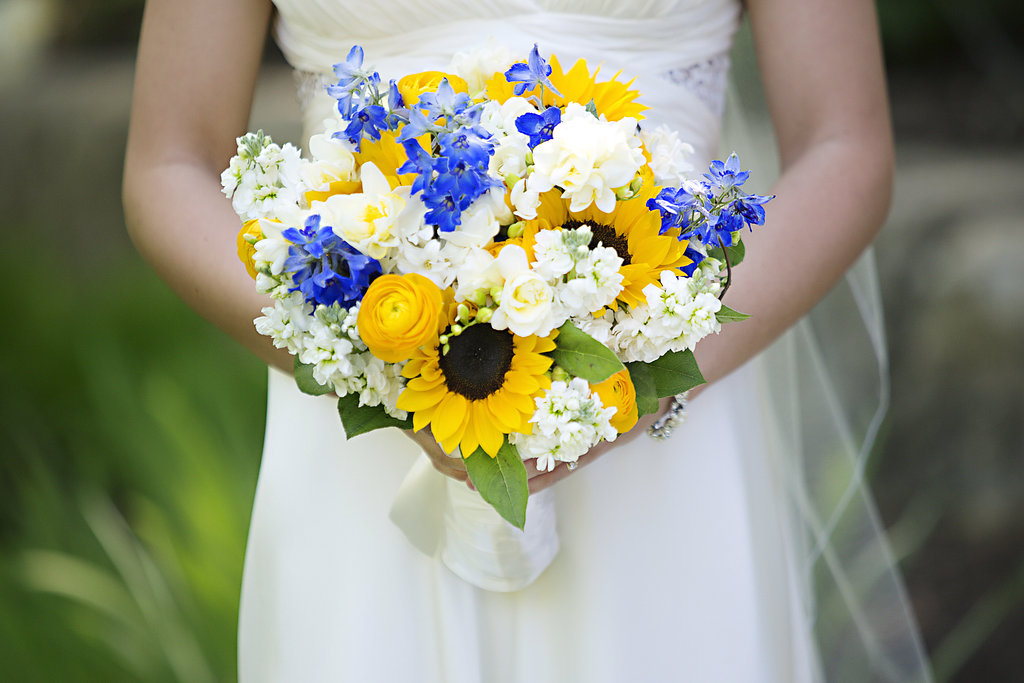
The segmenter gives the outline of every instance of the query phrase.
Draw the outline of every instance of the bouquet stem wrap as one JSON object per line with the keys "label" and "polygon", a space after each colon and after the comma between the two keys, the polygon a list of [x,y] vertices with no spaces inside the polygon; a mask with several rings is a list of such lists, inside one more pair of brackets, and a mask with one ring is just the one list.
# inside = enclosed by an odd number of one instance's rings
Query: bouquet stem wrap
{"label": "bouquet stem wrap", "polygon": [[[484,590],[506,592],[519,590],[531,584],[553,561],[559,549],[553,491],[549,489],[530,496],[527,508],[525,531],[511,525],[474,491],[463,483],[444,477],[435,471],[425,456],[421,456],[405,478],[389,513],[392,520],[418,549],[431,556],[437,554],[451,571],[464,580]],[[434,509],[435,514],[423,514]]]}

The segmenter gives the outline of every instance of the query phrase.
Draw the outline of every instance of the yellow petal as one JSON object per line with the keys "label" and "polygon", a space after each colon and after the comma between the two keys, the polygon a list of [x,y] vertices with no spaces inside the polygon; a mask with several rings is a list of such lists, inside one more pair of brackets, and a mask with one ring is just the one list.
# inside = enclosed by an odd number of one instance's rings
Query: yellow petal
{"label": "yellow petal", "polygon": [[475,412],[474,417],[476,421],[476,430],[480,445],[490,456],[495,457],[504,442],[504,433],[490,417],[490,411],[484,402],[478,402],[474,407]]}
{"label": "yellow petal", "polygon": [[449,392],[438,406],[435,416],[432,422],[432,428],[435,438],[440,442],[447,440],[462,426],[463,419],[466,415],[467,401],[461,394]]}
{"label": "yellow petal", "polygon": [[461,437],[459,445],[461,449],[463,457],[467,457],[475,452],[479,445],[478,432],[479,424],[476,419],[476,412],[474,407],[475,401],[471,401],[468,405],[469,410],[464,433]]}
{"label": "yellow petal", "polygon": [[503,387],[507,390],[519,394],[530,395],[538,389],[538,384],[534,377],[526,373],[511,370],[506,373],[503,383]]}
{"label": "yellow petal", "polygon": [[399,409],[412,412],[421,411],[429,407],[436,406],[441,402],[447,392],[446,386],[440,385],[432,389],[424,391],[419,391],[411,390],[407,385],[406,389],[401,393],[396,404]]}
{"label": "yellow petal", "polygon": [[418,432],[428,425],[430,424],[431,418],[436,411],[436,407],[429,407],[413,413],[413,429]]}

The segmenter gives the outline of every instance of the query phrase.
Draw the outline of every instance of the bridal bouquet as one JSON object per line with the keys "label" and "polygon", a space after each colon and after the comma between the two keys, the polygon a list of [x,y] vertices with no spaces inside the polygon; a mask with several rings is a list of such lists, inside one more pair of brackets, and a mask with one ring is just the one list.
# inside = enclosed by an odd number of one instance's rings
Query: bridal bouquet
{"label": "bridal bouquet", "polygon": [[748,176],[734,154],[699,175],[687,161],[693,149],[667,128],[644,130],[638,92],[617,76],[602,81],[583,59],[565,72],[554,55],[545,61],[536,47],[522,62],[494,49],[456,56],[450,71],[409,74],[384,86],[379,73],[363,66],[363,49],[356,47],[333,69],[338,81],[328,87],[338,111],[310,141],[308,160],[293,146],[275,144],[261,132],[239,138],[237,153],[222,176],[223,188],[244,224],[238,239],[238,253],[259,290],[274,299],[254,325],[295,356],[295,378],[303,392],[336,394],[342,425],[350,438],[380,427],[428,428],[445,452],[460,451],[472,481],[484,499],[512,524],[523,528],[528,490],[523,459],[535,458],[539,470],[573,462],[602,440],[611,441],[658,408],[658,398],[676,395],[704,382],[691,353],[700,339],[745,316],[721,304],[734,267],[744,256],[740,229],[764,222],[764,197],[741,191]]}

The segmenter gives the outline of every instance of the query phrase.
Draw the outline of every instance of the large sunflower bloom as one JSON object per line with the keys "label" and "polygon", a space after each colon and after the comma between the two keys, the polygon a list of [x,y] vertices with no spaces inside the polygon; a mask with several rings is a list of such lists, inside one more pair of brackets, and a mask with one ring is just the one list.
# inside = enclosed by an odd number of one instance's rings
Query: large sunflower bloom
{"label": "large sunflower bloom", "polygon": [[460,335],[449,337],[449,353],[442,354],[439,347],[420,348],[403,369],[403,376],[409,379],[396,405],[412,413],[414,430],[418,431],[429,425],[436,440],[448,453],[459,447],[464,457],[468,457],[480,447],[493,458],[502,446],[506,434],[513,432],[530,433],[533,428],[529,421],[535,410],[534,399],[551,386],[546,374],[553,360],[544,354],[554,349],[557,331],[546,337],[518,337],[505,330],[496,330],[485,322],[465,328]]}
{"label": "large sunflower bloom", "polygon": [[[607,81],[598,82],[597,78],[600,71],[600,66],[591,74],[585,60],[579,59],[568,72],[564,71],[553,54],[548,62],[552,70],[548,80],[563,96],[557,96],[549,89],[544,89],[543,102],[545,106],[558,106],[562,108],[571,101],[585,106],[593,100],[597,112],[613,122],[628,117],[643,119],[642,112],[650,108],[637,102],[639,91],[629,89],[634,81],[622,82],[618,80],[619,72]],[[515,84],[507,82],[504,73],[497,73],[489,79],[486,85],[486,93],[489,98],[503,103],[512,97]],[[524,97],[538,94],[535,88],[524,93]]]}
{"label": "large sunflower bloom", "polygon": [[611,213],[600,211],[594,204],[579,212],[569,211],[569,201],[561,198],[557,189],[542,194],[537,218],[526,222],[524,232],[524,248],[532,261],[536,232],[541,229],[574,228],[587,224],[593,235],[589,246],[593,248],[601,244],[615,249],[623,263],[619,270],[623,277],[623,289],[615,299],[632,308],[647,301],[642,290],[649,284],[659,284],[662,271],[687,266],[692,261],[685,255],[687,241],[678,239],[680,229],[673,229],[660,236],[661,213],[647,208],[647,201],[657,194],[652,182],[647,181],[637,196],[625,201],[617,201]]}

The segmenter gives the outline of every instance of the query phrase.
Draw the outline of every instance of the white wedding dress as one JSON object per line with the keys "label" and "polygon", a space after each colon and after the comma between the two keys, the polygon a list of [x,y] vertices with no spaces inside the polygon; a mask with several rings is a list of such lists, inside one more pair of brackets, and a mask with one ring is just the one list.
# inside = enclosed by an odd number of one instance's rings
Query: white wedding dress
{"label": "white wedding dress", "polygon": [[[388,517],[396,495],[421,453],[396,430],[381,430],[346,441],[332,400],[301,395],[288,375],[270,372],[267,432],[248,545],[240,615],[239,651],[241,683],[357,681],[475,682],[765,681],[794,682],[821,679],[821,666],[811,633],[806,583],[777,472],[767,458],[762,376],[755,361],[707,389],[691,406],[688,421],[667,441],[640,436],[553,487],[560,550],[551,565],[528,587],[511,593],[482,590],[456,576],[437,556],[422,553]],[[333,102],[319,91],[331,68],[357,43],[384,79],[429,69],[445,69],[454,52],[497,40],[524,56],[535,42],[567,65],[583,56],[610,76],[620,69],[633,76],[654,121],[669,124],[697,149],[698,165],[716,155],[728,54],[740,12],[738,0],[383,0],[377,3],[278,0],[277,40],[292,65],[302,73],[306,136],[316,131]]]}

